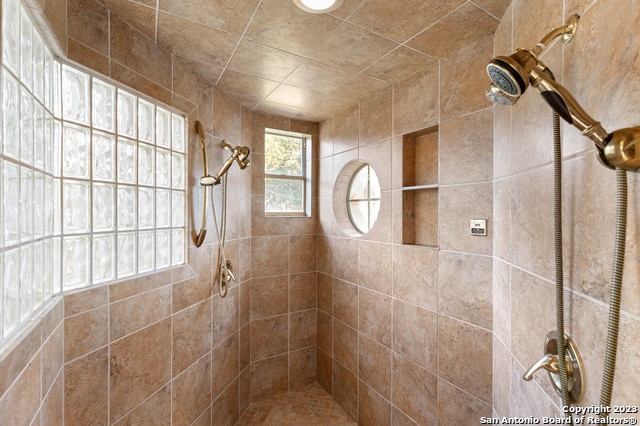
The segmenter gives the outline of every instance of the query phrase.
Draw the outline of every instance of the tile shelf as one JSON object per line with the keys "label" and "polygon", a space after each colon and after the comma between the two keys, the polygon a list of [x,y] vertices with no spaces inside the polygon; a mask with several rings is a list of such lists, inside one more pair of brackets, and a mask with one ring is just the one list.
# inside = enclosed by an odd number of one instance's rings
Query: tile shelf
{"label": "tile shelf", "polygon": [[402,244],[438,248],[438,127],[434,126],[418,131],[403,135],[403,176],[402,199],[403,206],[402,229]]}

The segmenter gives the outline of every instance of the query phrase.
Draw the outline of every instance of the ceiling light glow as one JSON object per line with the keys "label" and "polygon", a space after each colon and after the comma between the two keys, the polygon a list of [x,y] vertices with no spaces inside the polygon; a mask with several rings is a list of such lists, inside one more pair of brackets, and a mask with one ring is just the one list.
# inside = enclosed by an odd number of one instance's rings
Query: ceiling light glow
{"label": "ceiling light glow", "polygon": [[334,10],[341,6],[344,0],[293,0],[294,4],[304,11],[311,13],[326,13]]}

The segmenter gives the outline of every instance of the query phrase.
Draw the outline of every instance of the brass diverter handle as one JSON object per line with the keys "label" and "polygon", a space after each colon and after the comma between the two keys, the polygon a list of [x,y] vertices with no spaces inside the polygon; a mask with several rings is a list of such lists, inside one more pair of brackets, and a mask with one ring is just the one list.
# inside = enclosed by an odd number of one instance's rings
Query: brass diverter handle
{"label": "brass diverter handle", "polygon": [[[582,358],[574,342],[569,336],[565,335],[565,355],[567,372],[569,397],[571,403],[577,403],[582,399],[586,391],[586,380]],[[523,377],[524,380],[529,381],[533,378],[533,374],[538,370],[543,369],[547,370],[549,377],[557,392],[561,394],[562,390],[558,364],[559,360],[557,353],[557,331],[551,331],[546,337],[544,350],[546,354],[530,368],[526,372]]]}

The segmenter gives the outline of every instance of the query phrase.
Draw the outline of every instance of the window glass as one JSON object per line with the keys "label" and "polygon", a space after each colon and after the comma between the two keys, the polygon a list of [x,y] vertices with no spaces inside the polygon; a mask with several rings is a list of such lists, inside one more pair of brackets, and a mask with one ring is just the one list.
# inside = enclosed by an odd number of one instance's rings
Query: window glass
{"label": "window glass", "polygon": [[380,208],[381,191],[379,181],[375,172],[368,164],[364,164],[354,172],[349,187],[347,199],[349,218],[356,229],[363,234],[369,231],[375,222],[377,218]]}

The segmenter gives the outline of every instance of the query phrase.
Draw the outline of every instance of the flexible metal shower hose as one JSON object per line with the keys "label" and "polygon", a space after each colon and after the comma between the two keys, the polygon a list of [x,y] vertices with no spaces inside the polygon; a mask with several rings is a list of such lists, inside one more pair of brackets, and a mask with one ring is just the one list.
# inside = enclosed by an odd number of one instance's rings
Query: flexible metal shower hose
{"label": "flexible metal shower hose", "polygon": [[[600,404],[606,406],[610,406],[614,379],[617,351],[620,314],[620,307],[624,261],[626,234],[627,210],[627,181],[626,170],[616,169],[617,189],[616,229],[611,287],[610,291],[608,329],[607,339]],[[600,417],[608,417],[608,413],[602,413]]]}
{"label": "flexible metal shower hose", "polygon": [[[553,134],[554,156],[554,228],[555,262],[556,302],[556,318],[557,346],[558,366],[561,385],[561,394],[563,406],[567,408],[570,404],[568,386],[568,379],[565,347],[566,347],[564,327],[564,296],[563,263],[562,218],[562,142],[560,130],[560,122],[558,113],[553,110]],[[544,73],[554,80],[554,77],[550,70],[545,69]],[[569,414],[570,424],[573,424],[573,417]]]}

